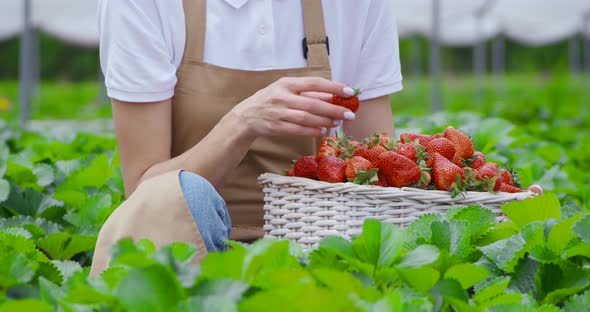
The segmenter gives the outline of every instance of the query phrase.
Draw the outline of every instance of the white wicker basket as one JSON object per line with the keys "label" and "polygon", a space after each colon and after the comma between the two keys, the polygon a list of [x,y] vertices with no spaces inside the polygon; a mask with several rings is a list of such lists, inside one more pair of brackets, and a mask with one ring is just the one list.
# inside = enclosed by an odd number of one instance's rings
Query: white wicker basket
{"label": "white wicker basket", "polygon": [[364,220],[370,218],[404,227],[425,213],[445,213],[449,208],[477,205],[490,209],[499,221],[505,218],[501,212],[501,204],[534,196],[537,194],[529,191],[515,194],[507,193],[471,192],[452,198],[449,192],[407,188],[366,186],[349,183],[330,183],[303,178],[283,176],[266,172],[259,177],[259,183],[263,186],[264,198],[265,223],[264,227],[265,237],[271,237],[292,240],[302,245],[304,249],[314,248],[323,237],[336,235],[347,238],[360,234]]}

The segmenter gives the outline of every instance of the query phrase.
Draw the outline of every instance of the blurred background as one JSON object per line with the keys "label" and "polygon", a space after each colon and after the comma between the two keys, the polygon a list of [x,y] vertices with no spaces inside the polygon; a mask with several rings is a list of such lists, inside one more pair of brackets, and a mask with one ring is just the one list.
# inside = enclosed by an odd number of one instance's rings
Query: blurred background
{"label": "blurred background", "polygon": [[[590,0],[394,0],[396,7],[396,18],[399,29],[401,58],[405,90],[391,98],[395,113],[421,115],[446,109],[475,110],[489,112],[495,105],[536,102],[546,105],[569,103],[573,105],[588,98],[590,67]],[[96,23],[96,0],[0,0],[0,118],[7,120],[20,120],[22,125],[28,120],[109,118],[110,110],[103,86],[98,57],[98,39]]]}

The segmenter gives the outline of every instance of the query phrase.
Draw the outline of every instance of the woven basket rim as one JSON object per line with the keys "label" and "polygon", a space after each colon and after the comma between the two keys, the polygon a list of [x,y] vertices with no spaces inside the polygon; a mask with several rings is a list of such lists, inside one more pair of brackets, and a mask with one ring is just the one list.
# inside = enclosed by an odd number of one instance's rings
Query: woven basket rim
{"label": "woven basket rim", "polygon": [[361,185],[348,182],[334,183],[299,177],[285,176],[273,173],[263,173],[258,178],[258,182],[262,185],[268,184],[279,185],[291,185],[295,187],[302,187],[311,190],[318,189],[338,193],[354,193],[375,195],[380,197],[390,195],[398,196],[404,193],[416,195],[433,196],[437,196],[442,197],[449,201],[466,201],[485,198],[492,198],[500,200],[521,200],[539,195],[529,190],[518,193],[494,192],[485,192],[469,191],[452,198],[450,192],[439,190],[426,190],[418,188],[408,187],[383,187],[371,185]]}

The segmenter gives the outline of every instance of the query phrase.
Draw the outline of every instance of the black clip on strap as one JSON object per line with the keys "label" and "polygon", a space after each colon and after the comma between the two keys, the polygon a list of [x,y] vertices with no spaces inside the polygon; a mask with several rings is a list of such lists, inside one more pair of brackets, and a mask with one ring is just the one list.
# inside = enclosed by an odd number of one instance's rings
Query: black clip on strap
{"label": "black clip on strap", "polygon": [[[307,59],[308,53],[308,51],[307,40],[305,36],[302,41],[303,54],[305,59]],[[328,37],[327,36],[325,42],[328,54],[328,55],[330,54],[329,41]]]}

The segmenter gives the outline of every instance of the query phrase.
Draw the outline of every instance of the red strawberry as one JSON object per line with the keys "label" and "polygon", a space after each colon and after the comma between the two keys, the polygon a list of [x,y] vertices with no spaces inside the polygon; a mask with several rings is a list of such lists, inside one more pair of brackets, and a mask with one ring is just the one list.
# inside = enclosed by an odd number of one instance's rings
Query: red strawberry
{"label": "red strawberry", "polygon": [[317,179],[317,171],[318,165],[315,154],[308,156],[299,157],[294,166],[294,175],[298,177],[302,177],[312,179]]}
{"label": "red strawberry", "polygon": [[387,182],[387,180],[384,173],[382,171],[378,171],[377,173],[378,177],[378,181],[375,185],[383,187],[387,187],[389,186]]}
{"label": "red strawberry", "polygon": [[492,162],[488,162],[484,164],[484,165],[477,169],[479,176],[488,178],[497,177],[498,175],[498,165]]}
{"label": "red strawberry", "polygon": [[317,173],[319,180],[329,182],[335,183],[344,182],[345,180],[346,162],[342,159],[332,156],[328,156],[319,161]]}
{"label": "red strawberry", "polygon": [[454,164],[449,160],[438,153],[434,153],[432,170],[433,168],[433,179],[437,189],[442,190],[449,191],[454,188],[456,175],[460,175],[462,180],[465,176],[465,172],[461,168]]}
{"label": "red strawberry", "polygon": [[379,138],[379,145],[380,145],[386,148],[386,150],[389,146],[390,148],[391,142],[393,142],[393,139],[389,138],[386,133],[383,133],[378,136]]}
{"label": "red strawberry", "polygon": [[294,173],[294,169],[290,168],[292,169],[288,169],[285,173],[285,176],[291,176],[291,177],[295,176]]}
{"label": "red strawberry", "polygon": [[352,182],[357,176],[357,171],[362,171],[360,170],[369,171],[374,168],[373,167],[372,163],[368,160],[362,157],[358,156],[353,156],[352,158],[348,159],[347,160],[347,165],[345,173],[347,180]]}
{"label": "red strawberry", "polygon": [[461,159],[461,157],[459,157],[458,153],[456,153],[453,158],[452,161],[455,164],[460,167],[463,167],[463,163]]}
{"label": "red strawberry", "polygon": [[426,163],[428,167],[432,167],[433,155],[436,153],[438,153],[447,159],[452,160],[456,152],[452,142],[445,138],[438,138],[432,140],[426,147],[425,152],[428,153],[430,157],[426,159]]}
{"label": "red strawberry", "polygon": [[470,167],[477,169],[483,166],[486,162],[484,154],[478,151],[474,153],[474,156],[467,162],[471,164]]}
{"label": "red strawberry", "polygon": [[379,145],[372,146],[364,145],[360,145],[354,152],[354,156],[360,156],[368,160],[375,165],[378,161],[379,159],[379,155],[387,151],[384,147]]}
{"label": "red strawberry", "polygon": [[377,167],[379,168],[379,172],[383,172],[388,185],[395,187],[404,187],[420,181],[421,175],[421,169],[417,164],[406,157],[391,151],[386,151],[379,156],[379,161]]}
{"label": "red strawberry", "polygon": [[332,156],[337,157],[341,154],[341,152],[338,148],[338,144],[340,141],[340,139],[334,136],[330,136],[325,138],[321,141],[319,149],[317,153],[316,152],[316,157],[318,162],[322,159],[328,156]]}
{"label": "red strawberry", "polygon": [[435,139],[444,137],[444,134],[442,133],[437,133],[431,136],[433,137],[431,138]]}
{"label": "red strawberry", "polygon": [[417,151],[416,149],[413,145],[409,143],[403,143],[396,151],[397,153],[406,157],[414,162],[418,161],[416,155]]}
{"label": "red strawberry", "polygon": [[428,135],[409,133],[402,133],[400,136],[400,141],[404,143],[408,143],[413,142],[416,140],[418,140],[420,144],[426,147],[434,138],[432,136]]}
{"label": "red strawberry", "polygon": [[352,112],[356,112],[358,110],[359,106],[359,100],[358,96],[361,93],[359,89],[355,89],[355,93],[354,96],[346,98],[341,97],[336,95],[333,95],[331,102],[333,104],[344,107],[352,111]]}
{"label": "red strawberry", "polygon": [[474,146],[472,142],[469,137],[460,131],[450,126],[444,131],[444,137],[451,141],[459,157],[466,159],[473,157],[474,153]]}
{"label": "red strawberry", "polygon": [[502,182],[502,183],[514,186],[512,175],[506,169],[502,168],[498,171],[499,178]]}
{"label": "red strawberry", "polygon": [[501,182],[498,188],[494,188],[495,191],[510,193],[516,193],[523,192],[525,191],[517,187]]}

